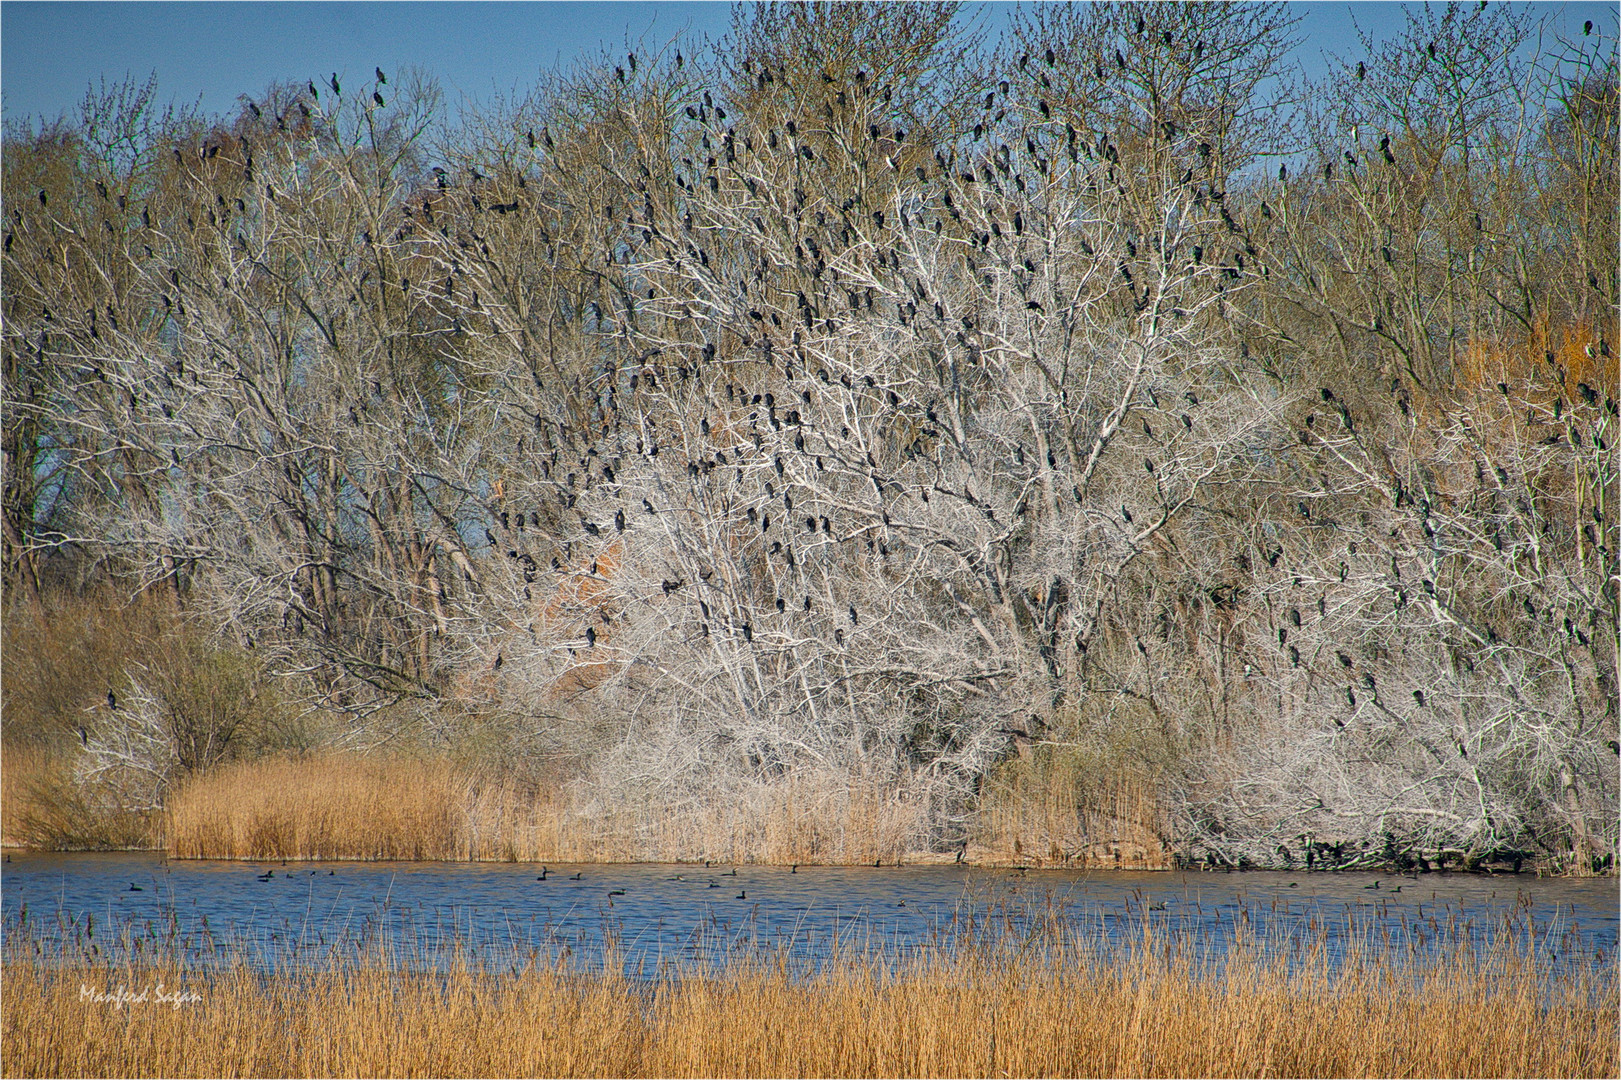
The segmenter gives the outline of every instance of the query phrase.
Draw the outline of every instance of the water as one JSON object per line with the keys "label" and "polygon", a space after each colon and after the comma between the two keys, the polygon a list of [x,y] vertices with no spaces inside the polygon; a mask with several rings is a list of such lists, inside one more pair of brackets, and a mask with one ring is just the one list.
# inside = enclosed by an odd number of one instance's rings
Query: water
{"label": "water", "polygon": [[540,882],[541,866],[521,863],[305,863],[173,862],[149,853],[12,854],[0,869],[0,924],[12,941],[16,930],[45,957],[169,943],[195,963],[208,963],[220,944],[262,966],[320,967],[380,947],[411,965],[441,966],[458,954],[498,965],[538,959],[566,959],[589,970],[611,955],[632,975],[648,975],[671,965],[724,965],[730,957],[771,952],[811,969],[839,951],[896,958],[930,947],[959,947],[969,942],[1030,940],[1042,927],[1069,926],[1106,945],[1138,942],[1145,925],[1218,954],[1245,938],[1325,943],[1332,956],[1356,936],[1423,948],[1465,941],[1482,950],[1510,939],[1533,946],[1552,972],[1576,960],[1613,965],[1620,921],[1615,880],[1455,875],[1019,871],[942,866],[884,868],[655,865],[551,865]]}

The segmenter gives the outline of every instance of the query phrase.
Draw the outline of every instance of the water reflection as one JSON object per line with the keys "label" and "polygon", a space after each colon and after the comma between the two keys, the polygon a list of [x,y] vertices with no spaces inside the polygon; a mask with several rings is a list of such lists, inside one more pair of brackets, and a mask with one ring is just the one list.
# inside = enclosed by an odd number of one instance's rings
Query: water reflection
{"label": "water reflection", "polygon": [[0,871],[0,917],[9,938],[19,926],[40,957],[86,954],[99,958],[109,949],[175,945],[195,964],[242,954],[267,968],[320,967],[338,958],[383,953],[410,965],[440,966],[459,955],[498,965],[565,959],[588,969],[609,957],[631,974],[649,974],[671,965],[723,965],[736,956],[774,954],[808,970],[837,954],[901,958],[920,949],[1038,941],[1056,926],[1084,934],[1105,946],[1138,944],[1145,928],[1214,956],[1250,940],[1286,941],[1339,953],[1359,937],[1392,941],[1416,951],[1464,940],[1484,949],[1509,940],[1531,944],[1553,972],[1572,959],[1612,961],[1620,922],[1614,881],[1458,875],[1110,873],[986,870],[958,867],[719,867],[651,865],[534,866],[526,864],[169,862],[151,854],[16,854]]}

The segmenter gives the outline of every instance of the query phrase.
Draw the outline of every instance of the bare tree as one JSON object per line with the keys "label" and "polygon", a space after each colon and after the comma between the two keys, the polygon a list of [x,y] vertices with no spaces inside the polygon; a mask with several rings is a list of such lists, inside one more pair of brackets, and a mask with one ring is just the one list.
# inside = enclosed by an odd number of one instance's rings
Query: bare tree
{"label": "bare tree", "polygon": [[1189,856],[1256,864],[1543,852],[1578,866],[1615,849],[1614,475],[1614,56],[1576,43],[1518,60],[1537,27],[1523,11],[1415,13],[1405,34],[1337,67],[1318,103],[1292,114],[1273,90],[1293,27],[1282,6],[1114,5],[1022,11],[993,55],[951,4],[891,9],[770,6],[740,9],[726,55],[666,47],[601,58],[441,131],[432,84],[400,73],[389,85],[273,87],[228,124],[139,127],[140,102],[117,103],[7,159],[7,573],[30,582],[32,553],[72,543],[146,585],[173,586],[192,612],[291,681],[346,745],[381,746],[409,727],[446,740],[494,723],[520,754],[567,756],[595,803],[695,813],[721,793],[753,807],[808,776],[888,793],[895,846],[960,843],[987,773],[1021,749],[1140,771],[1160,787],[1165,839]]}

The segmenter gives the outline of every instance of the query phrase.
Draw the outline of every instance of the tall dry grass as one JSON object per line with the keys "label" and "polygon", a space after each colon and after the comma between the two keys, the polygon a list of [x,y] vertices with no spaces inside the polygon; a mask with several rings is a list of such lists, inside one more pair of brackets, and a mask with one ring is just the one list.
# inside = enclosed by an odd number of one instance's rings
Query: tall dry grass
{"label": "tall dry grass", "polygon": [[280,757],[228,764],[194,777],[171,794],[163,819],[168,851],[176,858],[588,861],[694,861],[840,863],[894,862],[907,856],[908,840],[920,832],[920,808],[895,798],[883,788],[836,777],[803,777],[680,807],[630,801],[595,802],[589,784],[527,781],[508,772],[483,770],[442,757],[389,757],[328,754],[294,758]]}
{"label": "tall dry grass", "polygon": [[0,843],[46,850],[96,850],[152,847],[156,844],[156,823],[151,815],[122,810],[76,784],[72,776],[73,752],[35,743],[6,743],[0,751]]}
{"label": "tall dry grass", "polygon": [[1049,747],[1043,747],[1002,764],[987,776],[971,832],[974,861],[1059,865],[1106,869],[1163,869],[1171,867],[1171,855],[1161,838],[1164,834],[1154,780],[1142,769],[1129,767],[1117,760],[1055,752]]}
{"label": "tall dry grass", "polygon": [[[743,1076],[1614,1076],[1620,1066],[1614,962],[1548,980],[1526,952],[1502,951],[1483,961],[1467,950],[1419,962],[1392,946],[1367,948],[1338,968],[1308,954],[1293,972],[1269,949],[1251,944],[1221,970],[1209,969],[1145,934],[1131,956],[1096,952],[1073,940],[1030,951],[937,951],[903,964],[848,958],[802,978],[766,958],[718,973],[673,972],[647,982],[525,961],[500,973],[464,965],[433,975],[378,959],[341,960],[316,973],[269,977],[238,962],[204,974],[164,956],[107,964],[44,964],[13,945],[0,1039],[8,1075]],[[148,999],[118,1007],[86,996],[120,989]],[[160,983],[168,993],[196,993],[201,1000],[170,1007],[155,1000]]]}

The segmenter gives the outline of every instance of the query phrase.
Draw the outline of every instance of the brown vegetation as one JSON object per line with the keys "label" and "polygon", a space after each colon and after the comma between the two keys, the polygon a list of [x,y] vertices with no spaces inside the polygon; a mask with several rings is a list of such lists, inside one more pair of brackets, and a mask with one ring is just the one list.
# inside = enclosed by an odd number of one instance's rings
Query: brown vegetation
{"label": "brown vegetation", "polygon": [[7,845],[49,850],[94,850],[153,847],[156,843],[155,822],[150,814],[130,810],[101,798],[74,780],[72,751],[57,751],[20,742],[6,747],[0,760],[0,841]]}
{"label": "brown vegetation", "polygon": [[1122,767],[1119,756],[1106,763],[1098,758],[1040,747],[998,767],[985,780],[964,861],[1119,869],[1168,869],[1173,857],[1163,841],[1166,829],[1151,776]]}
{"label": "brown vegetation", "polygon": [[172,597],[144,592],[131,599],[103,586],[79,592],[66,588],[49,589],[33,604],[10,594],[0,625],[5,672],[0,682],[4,728],[0,733],[0,833],[7,844],[56,849],[142,847],[152,844],[149,814],[125,806],[114,791],[81,782],[88,736],[112,719],[105,700],[110,688],[124,689],[123,673],[149,657],[152,645],[177,631]]}
{"label": "brown vegetation", "polygon": [[[1129,955],[1106,956],[1066,938],[1042,950],[934,952],[898,965],[853,956],[803,978],[766,959],[710,975],[671,969],[646,982],[520,958],[504,971],[458,966],[445,975],[422,974],[387,960],[340,958],[321,970],[274,978],[230,962],[208,975],[159,956],[118,964],[74,962],[58,967],[24,959],[9,962],[2,1035],[7,1075],[494,1076],[1612,1076],[1619,1067],[1615,968],[1598,963],[1555,978],[1543,975],[1534,957],[1511,949],[1478,961],[1465,951],[1423,961],[1392,945],[1362,947],[1339,969],[1308,945],[1293,971],[1263,944],[1241,944],[1223,973],[1196,962],[1168,941],[1145,931]],[[121,989],[148,999],[119,1007],[85,998]],[[154,1000],[158,985],[168,994],[195,992],[201,1000],[172,1007]]]}
{"label": "brown vegetation", "polygon": [[[859,864],[941,858],[917,847],[923,836],[921,808],[892,786],[856,783],[830,775],[744,789],[676,815],[659,808],[594,802],[589,784],[523,780],[512,773],[460,764],[446,757],[330,755],[266,759],[221,766],[178,787],[161,819],[168,852],[176,858],[589,861],[717,861],[787,864]],[[1009,836],[1002,844],[989,837],[973,862],[1019,862],[1022,858]]]}

